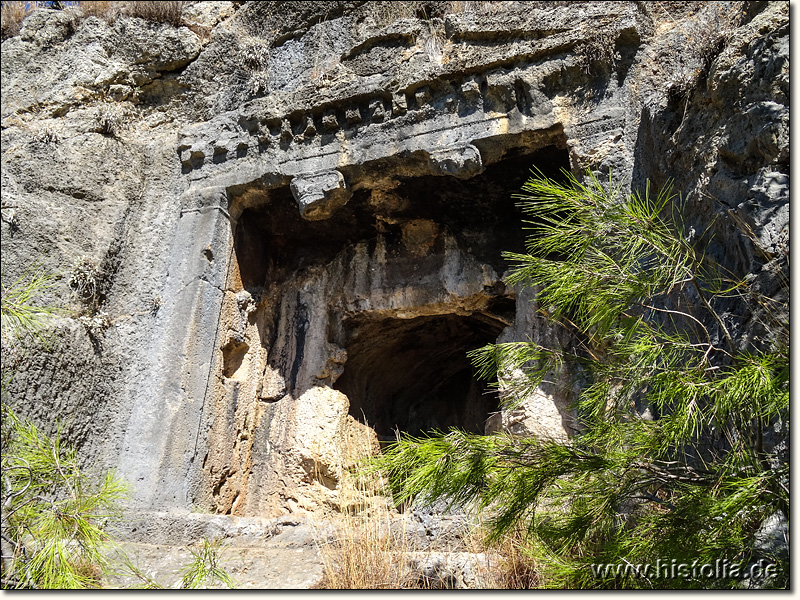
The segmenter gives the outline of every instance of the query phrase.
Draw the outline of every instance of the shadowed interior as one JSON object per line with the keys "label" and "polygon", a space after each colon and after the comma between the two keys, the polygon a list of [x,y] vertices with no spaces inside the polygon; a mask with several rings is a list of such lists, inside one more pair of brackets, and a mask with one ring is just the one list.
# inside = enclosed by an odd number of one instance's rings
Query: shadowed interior
{"label": "shadowed interior", "polygon": [[363,241],[375,240],[379,234],[384,234],[390,245],[401,237],[401,223],[414,219],[427,219],[440,225],[456,237],[460,247],[501,273],[507,266],[501,255],[504,250],[520,252],[524,250],[524,233],[521,227],[522,213],[513,197],[530,176],[533,165],[549,177],[559,178],[561,169],[569,169],[569,155],[565,149],[548,146],[534,152],[523,149],[510,150],[504,159],[487,167],[483,173],[467,180],[440,176],[401,177],[392,195],[403,200],[396,205],[377,206],[371,202],[371,189],[356,189],[351,200],[326,221],[307,221],[302,219],[288,186],[255,192],[263,196],[264,202],[245,210],[238,220],[235,233],[235,250],[244,288],[254,293],[268,282],[286,281],[302,268],[329,263],[343,249]]}
{"label": "shadowed interior", "polygon": [[349,357],[345,371],[334,386],[350,398],[350,415],[373,427],[380,438],[394,438],[395,430],[414,435],[433,430],[444,430],[454,427],[483,434],[486,418],[498,409],[496,395],[488,390],[484,382],[477,381],[466,353],[496,339],[504,326],[501,322],[483,314],[468,316],[448,314],[407,319],[352,319],[345,324],[350,340],[347,347]]}

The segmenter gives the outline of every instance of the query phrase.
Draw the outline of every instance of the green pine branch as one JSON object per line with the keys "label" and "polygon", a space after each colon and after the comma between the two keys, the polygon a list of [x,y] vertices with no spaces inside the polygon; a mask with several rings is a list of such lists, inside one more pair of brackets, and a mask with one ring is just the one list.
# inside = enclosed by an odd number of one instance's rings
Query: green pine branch
{"label": "green pine branch", "polygon": [[[527,182],[518,198],[528,220],[526,254],[506,253],[513,266],[506,283],[520,287],[536,287],[539,310],[554,326],[567,329],[576,341],[568,348],[547,348],[529,341],[490,345],[469,353],[480,378],[496,380],[504,410],[518,407],[545,382],[577,390],[574,406],[581,430],[569,439],[522,438],[504,434],[483,436],[454,431],[401,440],[374,461],[390,480],[397,502],[448,500],[451,505],[472,507],[489,515],[489,538],[496,541],[520,526],[528,532],[527,543],[546,566],[551,584],[558,587],[675,587],[737,586],[737,581],[653,580],[637,576],[598,578],[590,573],[591,562],[640,563],[666,557],[686,560],[755,559],[755,535],[761,524],[778,510],[788,517],[788,464],[764,449],[764,429],[788,418],[789,396],[788,345],[788,322],[778,303],[751,293],[746,283],[723,271],[704,251],[709,240],[695,240],[680,219],[680,205],[667,187],[654,195],[648,184],[643,193],[624,197],[621,188],[587,173],[583,182],[566,172],[563,183],[538,175]],[[722,302],[739,301],[742,313],[767,314],[773,345],[770,349],[738,346],[730,331],[745,324],[717,312]],[[769,586],[788,580],[785,571]]]}

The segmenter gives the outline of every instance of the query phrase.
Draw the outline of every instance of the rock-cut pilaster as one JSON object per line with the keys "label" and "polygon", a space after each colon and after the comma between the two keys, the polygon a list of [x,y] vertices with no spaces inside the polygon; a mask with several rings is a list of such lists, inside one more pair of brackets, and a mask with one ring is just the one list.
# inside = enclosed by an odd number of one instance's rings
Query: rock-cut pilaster
{"label": "rock-cut pilaster", "polygon": [[119,458],[119,472],[133,487],[132,496],[136,504],[169,508],[185,507],[190,500],[192,484],[197,482],[198,474],[196,460],[203,457],[207,428],[203,419],[204,405],[211,376],[215,368],[217,336],[221,306],[232,247],[232,226],[228,212],[228,194],[223,188],[206,188],[186,193],[181,200],[181,214],[174,231],[168,266],[169,275],[163,296],[165,300],[158,313],[158,320],[145,367],[151,374],[135,405],[126,428]]}

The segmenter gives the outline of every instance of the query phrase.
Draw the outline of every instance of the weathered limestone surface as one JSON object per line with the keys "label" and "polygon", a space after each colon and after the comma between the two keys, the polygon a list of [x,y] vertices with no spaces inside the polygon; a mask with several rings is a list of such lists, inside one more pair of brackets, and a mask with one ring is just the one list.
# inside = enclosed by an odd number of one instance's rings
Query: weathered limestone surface
{"label": "weathered limestone surface", "polygon": [[88,463],[116,469],[132,483],[134,505],[142,510],[186,512],[193,508],[262,517],[341,509],[339,485],[356,437],[374,448],[395,426],[410,432],[450,425],[562,436],[576,426],[567,408],[570,389],[541,387],[520,410],[489,416],[498,408],[465,373],[465,352],[488,342],[534,339],[541,343],[570,344],[564,332],[552,330],[537,316],[534,294],[505,288],[502,250],[521,249],[520,215],[511,198],[533,165],[555,176],[559,169],[612,171],[627,187],[670,180],[686,200],[685,217],[699,236],[710,226],[719,234],[711,250],[719,261],[770,296],[788,271],[788,4],[783,2],[687,3],[655,9],[635,2],[506,3],[478,12],[457,12],[432,2],[426,16],[381,14],[371,2],[192,2],[184,15],[191,28],[154,24],[122,16],[111,25],[96,17],[81,19],[70,11],[36,10],[24,23],[20,35],[2,42],[2,255],[4,280],[16,278],[35,259],[61,278],[42,301],[91,312],[69,289],[70,267],[82,257],[96,264],[100,272],[94,305],[109,315],[110,327],[91,331],[73,317],[59,320],[52,350],[20,365],[9,391],[18,408],[49,428],[61,420]]}

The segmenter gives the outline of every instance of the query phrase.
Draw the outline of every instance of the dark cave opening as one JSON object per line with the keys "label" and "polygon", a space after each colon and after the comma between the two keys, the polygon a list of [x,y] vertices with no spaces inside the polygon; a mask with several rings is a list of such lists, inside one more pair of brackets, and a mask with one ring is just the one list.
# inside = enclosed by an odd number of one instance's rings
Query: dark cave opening
{"label": "dark cave opening", "polygon": [[[390,266],[386,272],[401,285],[407,285],[410,270],[438,268],[442,239],[439,235],[429,254],[419,257],[403,250],[404,226],[413,221],[434,223],[456,239],[459,248],[500,275],[510,266],[501,255],[503,251],[524,252],[523,214],[514,197],[531,174],[532,165],[549,178],[562,179],[560,171],[570,166],[567,147],[548,146],[532,152],[529,147],[508,149],[500,161],[486,166],[484,172],[468,180],[445,176],[396,176],[397,186],[383,191],[356,186],[349,202],[324,221],[304,221],[288,186],[269,189],[252,188],[239,192],[264,197],[260,202],[248,202],[236,225],[234,246],[242,287],[256,296],[271,287],[282,294],[294,293],[283,286],[304,270],[324,266],[359,243],[375,244],[382,237]],[[404,318],[366,313],[335,314],[330,340],[348,351],[344,370],[332,386],[350,398],[350,416],[371,426],[382,440],[394,439],[395,431],[413,435],[454,427],[483,434],[488,417],[499,409],[496,395],[485,382],[478,382],[466,353],[495,341],[505,326],[514,321],[516,308],[513,293],[503,290],[487,289],[488,305],[471,313],[447,313],[447,306],[441,306],[442,314]],[[297,362],[280,367],[287,382],[295,381],[292,371]],[[269,359],[282,364],[278,355]]]}
{"label": "dark cave opening", "polygon": [[477,380],[466,352],[494,341],[502,330],[503,322],[481,313],[467,316],[452,314],[418,317],[409,319],[356,317],[346,321],[348,359],[344,372],[334,387],[349,396],[351,416],[370,425],[382,440],[394,439],[395,431],[413,435],[456,427],[473,433],[484,433],[486,419],[498,409],[496,395],[486,383]]}

